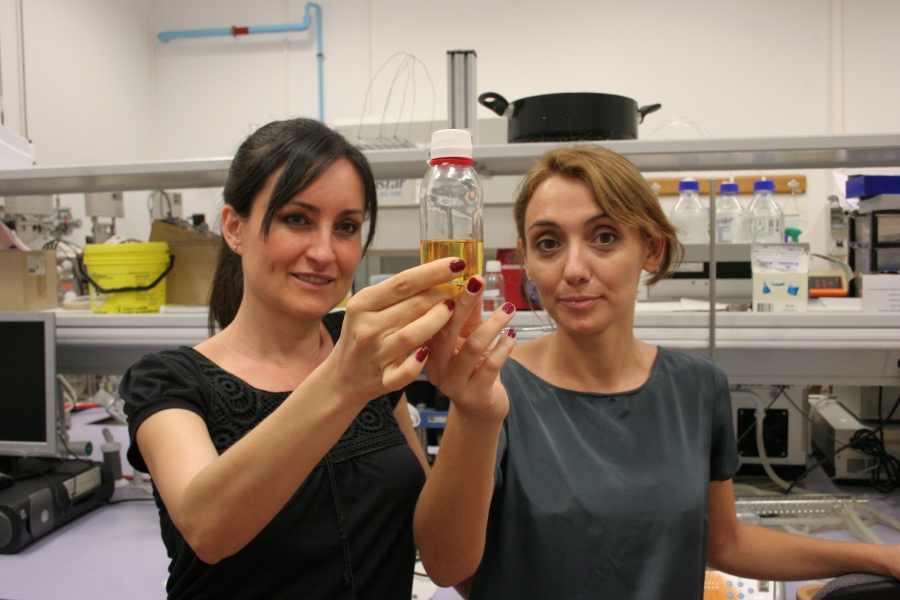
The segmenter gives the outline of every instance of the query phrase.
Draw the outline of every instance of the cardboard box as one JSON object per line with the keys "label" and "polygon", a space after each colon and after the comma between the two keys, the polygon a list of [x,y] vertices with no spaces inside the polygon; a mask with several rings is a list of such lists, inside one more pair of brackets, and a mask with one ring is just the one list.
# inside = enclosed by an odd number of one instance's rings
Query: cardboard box
{"label": "cardboard box", "polygon": [[751,253],[752,281],[752,306],[754,312],[807,312],[809,293],[809,255],[807,250],[797,246],[777,244],[753,245]]}
{"label": "cardboard box", "polygon": [[0,311],[24,311],[54,309],[58,307],[58,284],[56,250],[25,251],[19,250],[0,250]]}
{"label": "cardboard box", "polygon": [[900,312],[900,274],[863,274],[862,279],[862,312],[877,312],[881,313],[890,312]]}
{"label": "cardboard box", "polygon": [[152,225],[150,237],[151,242],[161,241],[169,244],[170,253],[175,256],[174,268],[166,278],[166,304],[207,305],[222,237],[201,234],[157,219]]}

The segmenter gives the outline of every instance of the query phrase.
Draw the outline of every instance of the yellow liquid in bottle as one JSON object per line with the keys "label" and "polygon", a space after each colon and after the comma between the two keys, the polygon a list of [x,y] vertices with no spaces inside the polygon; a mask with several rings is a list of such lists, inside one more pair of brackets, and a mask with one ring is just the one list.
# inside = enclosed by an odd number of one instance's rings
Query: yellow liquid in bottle
{"label": "yellow liquid in bottle", "polygon": [[472,275],[483,275],[483,266],[484,250],[483,241],[479,240],[427,240],[420,243],[420,258],[422,264],[448,257],[457,257],[463,259],[466,263],[466,269],[450,282],[454,287],[465,285]]}

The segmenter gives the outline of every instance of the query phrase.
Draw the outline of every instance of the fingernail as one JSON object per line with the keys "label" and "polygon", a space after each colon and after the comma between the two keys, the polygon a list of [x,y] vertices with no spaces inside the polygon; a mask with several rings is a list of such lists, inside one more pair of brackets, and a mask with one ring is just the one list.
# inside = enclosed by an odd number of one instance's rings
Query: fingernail
{"label": "fingernail", "polygon": [[482,283],[478,280],[472,277],[467,284],[467,290],[471,293],[475,293],[479,291],[482,287]]}
{"label": "fingernail", "polygon": [[504,313],[508,314],[512,314],[515,310],[514,306],[511,302],[507,302],[501,306],[501,309]]}
{"label": "fingernail", "polygon": [[466,264],[464,260],[460,259],[456,259],[450,263],[450,267],[451,271],[456,272],[461,272],[466,268]]}
{"label": "fingernail", "polygon": [[422,347],[418,352],[415,357],[418,362],[424,362],[427,357],[429,353],[429,347]]}
{"label": "fingernail", "polygon": [[448,310],[452,312],[454,308],[455,304],[455,302],[451,299],[449,299],[444,301],[444,305],[448,308]]}
{"label": "fingernail", "polygon": [[511,338],[515,339],[517,335],[516,331],[513,329],[511,328],[507,330],[506,335],[510,337]]}

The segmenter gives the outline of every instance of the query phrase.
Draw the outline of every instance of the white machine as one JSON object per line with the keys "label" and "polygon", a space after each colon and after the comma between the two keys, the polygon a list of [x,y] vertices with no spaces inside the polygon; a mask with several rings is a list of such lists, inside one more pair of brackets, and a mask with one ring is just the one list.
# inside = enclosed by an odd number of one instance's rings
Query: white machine
{"label": "white machine", "polygon": [[[92,223],[92,243],[103,243],[115,235],[115,218],[124,218],[124,211],[123,192],[99,192],[97,193],[85,193],[85,207],[87,216],[91,217]],[[100,218],[109,218],[109,222],[102,222]]]}
{"label": "white machine", "polygon": [[67,207],[55,206],[53,196],[49,195],[35,195],[31,196],[4,196],[4,220],[13,224],[17,237],[32,249],[38,250],[43,248],[45,244],[69,234],[76,228],[81,227],[81,220],[73,217],[71,210]]}

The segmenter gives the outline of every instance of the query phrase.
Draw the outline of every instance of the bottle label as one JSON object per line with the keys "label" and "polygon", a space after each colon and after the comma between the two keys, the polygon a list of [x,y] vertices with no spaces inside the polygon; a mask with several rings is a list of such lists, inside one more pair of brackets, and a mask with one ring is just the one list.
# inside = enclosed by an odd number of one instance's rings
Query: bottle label
{"label": "bottle label", "polygon": [[490,290],[485,290],[482,295],[483,298],[495,298],[500,296],[500,290],[498,289],[494,289]]}

